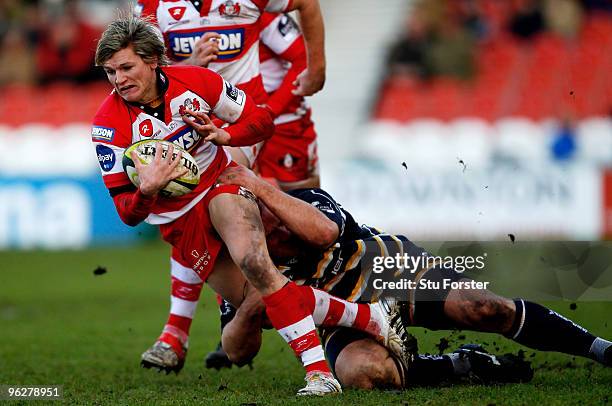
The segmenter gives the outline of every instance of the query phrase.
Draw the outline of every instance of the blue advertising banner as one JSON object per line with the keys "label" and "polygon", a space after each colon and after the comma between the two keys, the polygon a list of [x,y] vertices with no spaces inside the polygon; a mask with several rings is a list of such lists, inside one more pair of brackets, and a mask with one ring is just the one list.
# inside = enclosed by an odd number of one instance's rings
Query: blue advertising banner
{"label": "blue advertising banner", "polygon": [[135,227],[129,227],[122,222],[117,214],[113,203],[98,173],[82,177],[55,176],[9,177],[0,176],[0,249],[15,248],[45,248],[49,249],[80,248],[94,244],[122,244],[134,242],[142,235],[151,233],[151,227],[146,225]]}

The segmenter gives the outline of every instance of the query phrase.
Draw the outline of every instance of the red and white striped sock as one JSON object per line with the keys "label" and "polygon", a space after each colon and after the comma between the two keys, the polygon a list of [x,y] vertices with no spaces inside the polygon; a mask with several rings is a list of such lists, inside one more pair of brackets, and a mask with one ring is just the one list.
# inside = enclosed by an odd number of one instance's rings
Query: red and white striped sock
{"label": "red and white striped sock", "polygon": [[203,285],[201,278],[191,269],[183,266],[171,258],[171,272],[172,276],[171,291],[171,305],[169,317],[165,325],[159,340],[170,344],[180,357],[184,356],[184,348],[186,349],[188,345],[189,332]]}
{"label": "red and white striped sock", "polygon": [[312,312],[314,321],[317,326],[330,327],[337,326],[354,328],[365,332],[375,337],[380,336],[383,328],[387,323],[381,312],[374,308],[375,304],[357,303],[349,302],[331,295],[324,291],[307,286],[297,286],[303,296],[307,310]]}
{"label": "red and white striped sock", "polygon": [[289,282],[281,289],[263,298],[266,308],[266,312],[271,323],[300,359],[305,368],[307,373],[314,372],[323,372],[330,373],[319,338],[316,332],[312,317],[304,306],[303,299],[298,286],[294,282]]}

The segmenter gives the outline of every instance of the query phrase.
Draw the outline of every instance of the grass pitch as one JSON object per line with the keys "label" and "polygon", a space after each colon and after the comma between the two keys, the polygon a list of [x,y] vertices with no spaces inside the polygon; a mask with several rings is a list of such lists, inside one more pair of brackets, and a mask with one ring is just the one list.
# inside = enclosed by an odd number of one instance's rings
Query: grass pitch
{"label": "grass pitch", "polygon": [[[202,358],[219,340],[218,310],[210,289],[205,290],[193,325],[187,363],[180,375],[166,375],[139,368],[139,356],[157,337],[165,321],[169,305],[169,281],[168,248],[160,243],[126,249],[115,248],[62,252],[0,252],[0,384],[21,385],[63,385],[64,401],[81,404],[258,404],[324,404],[395,405],[463,403],[472,404],[606,404],[612,395],[612,371],[589,361],[558,354],[526,352],[537,369],[532,383],[499,386],[457,385],[438,388],[423,388],[400,392],[346,390],[341,397],[317,399],[296,399],[293,393],[303,385],[302,368],[274,331],[266,332],[262,351],[254,362],[254,370],[246,368],[217,371],[205,370]],[[491,352],[517,352],[520,347],[499,336],[486,334],[437,332],[417,330],[422,352],[436,353],[448,338],[451,351],[462,342],[485,342]],[[612,303],[581,303],[572,311],[568,303],[557,303],[550,306],[603,337],[612,338]],[[94,270],[99,267],[106,268],[106,273],[95,275]]]}

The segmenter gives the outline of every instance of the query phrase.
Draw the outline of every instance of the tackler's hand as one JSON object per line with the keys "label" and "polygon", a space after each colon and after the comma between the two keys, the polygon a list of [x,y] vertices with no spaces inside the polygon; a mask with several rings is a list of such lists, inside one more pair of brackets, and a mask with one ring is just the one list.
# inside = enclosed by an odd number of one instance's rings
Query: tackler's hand
{"label": "tackler's hand", "polygon": [[222,184],[230,184],[242,186],[248,189],[257,196],[263,184],[263,185],[267,185],[267,183],[250,170],[240,165],[238,166],[232,166],[225,169],[221,174],[218,179]]}

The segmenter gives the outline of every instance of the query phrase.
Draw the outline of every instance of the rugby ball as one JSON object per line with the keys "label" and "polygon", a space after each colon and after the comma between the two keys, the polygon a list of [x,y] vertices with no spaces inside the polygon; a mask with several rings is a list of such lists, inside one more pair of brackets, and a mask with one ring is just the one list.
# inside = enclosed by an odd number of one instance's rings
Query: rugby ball
{"label": "rugby ball", "polygon": [[171,181],[160,191],[160,195],[171,198],[181,196],[188,193],[196,188],[200,180],[200,170],[194,158],[185,150],[179,146],[169,141],[151,139],[147,139],[135,143],[126,148],[122,160],[123,169],[132,183],[137,187],[140,185],[139,176],[131,156],[131,152],[135,151],[141,163],[148,166],[153,160],[158,147],[162,147],[162,156],[165,157],[170,146],[174,146],[173,160],[180,151],[181,153],[181,161],[176,170],[181,171],[185,168],[189,170],[186,174]]}

